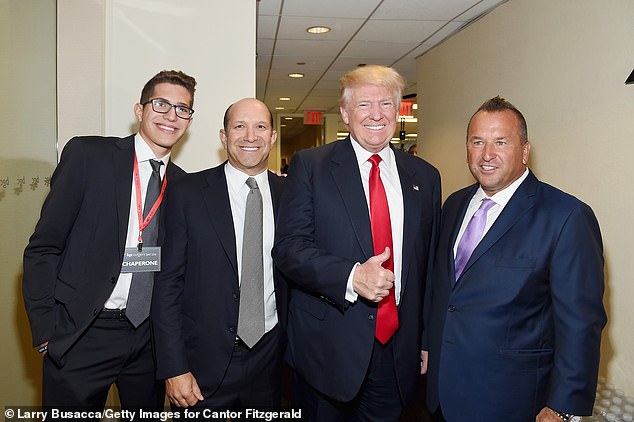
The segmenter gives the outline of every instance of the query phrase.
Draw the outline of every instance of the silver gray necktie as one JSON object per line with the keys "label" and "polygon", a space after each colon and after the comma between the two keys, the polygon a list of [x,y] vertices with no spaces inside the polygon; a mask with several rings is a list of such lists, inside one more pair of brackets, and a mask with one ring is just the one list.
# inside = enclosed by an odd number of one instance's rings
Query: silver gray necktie
{"label": "silver gray necktie", "polygon": [[[126,307],[126,316],[133,326],[138,327],[149,315],[152,293],[154,278],[154,272],[139,272],[133,274]],[[149,160],[153,170],[149,180],[143,210],[143,217],[145,218],[156,201],[160,193],[161,185],[160,168],[163,162],[158,160]],[[143,246],[157,246],[158,235],[159,210],[157,210],[152,219],[142,232],[143,242]]]}
{"label": "silver gray necktie", "polygon": [[262,197],[256,181],[253,177],[249,177],[246,182],[250,189],[247,197],[243,236],[239,318],[238,323],[238,335],[248,347],[253,347],[264,334],[265,329],[264,322],[264,296],[263,255],[263,212]]}

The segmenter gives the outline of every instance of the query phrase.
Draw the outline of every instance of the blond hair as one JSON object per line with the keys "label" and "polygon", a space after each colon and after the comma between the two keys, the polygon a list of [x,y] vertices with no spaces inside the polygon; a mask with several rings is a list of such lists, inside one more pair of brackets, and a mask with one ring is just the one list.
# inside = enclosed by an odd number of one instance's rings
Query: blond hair
{"label": "blond hair", "polygon": [[344,74],[339,80],[340,86],[340,92],[339,105],[344,108],[351,98],[352,91],[356,86],[369,85],[384,87],[391,91],[394,97],[394,101],[397,109],[400,108],[402,94],[406,84],[405,80],[394,68],[378,65],[359,66],[355,69]]}

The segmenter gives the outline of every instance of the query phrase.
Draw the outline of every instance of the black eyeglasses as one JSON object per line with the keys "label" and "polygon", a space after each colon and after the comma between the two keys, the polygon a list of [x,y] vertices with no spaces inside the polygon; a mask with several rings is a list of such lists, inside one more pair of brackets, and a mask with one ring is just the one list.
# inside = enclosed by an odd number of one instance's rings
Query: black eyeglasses
{"label": "black eyeglasses", "polygon": [[173,107],[178,118],[189,120],[194,112],[192,108],[186,106],[180,105],[176,105],[172,104],[166,100],[161,98],[155,98],[148,101],[142,104],[144,106],[151,102],[153,111],[161,114],[165,114],[169,112]]}

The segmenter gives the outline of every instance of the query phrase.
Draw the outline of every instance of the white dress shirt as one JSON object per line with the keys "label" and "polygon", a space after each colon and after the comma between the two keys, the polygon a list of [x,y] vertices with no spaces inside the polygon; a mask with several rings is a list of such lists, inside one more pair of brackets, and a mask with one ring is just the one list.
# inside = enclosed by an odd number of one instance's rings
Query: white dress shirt
{"label": "white dress shirt", "polygon": [[[488,198],[496,203],[488,211],[486,224],[482,236],[480,240],[484,237],[501,213],[515,192],[528,175],[529,172],[528,167],[521,176],[507,187]],[[455,259],[457,251],[458,245],[463,235],[470,220],[480,206],[482,199],[487,198],[486,194],[480,185],[476,191],[469,204],[456,240],[453,251]]]}
{"label": "white dress shirt", "polygon": [[[137,132],[134,139],[134,147],[138,163],[141,194],[142,197],[140,202],[143,208],[148,183],[153,170],[148,160],[154,159],[162,161],[164,165],[160,167],[161,178],[163,179],[170,156],[170,153],[159,159],[157,159],[148,145]],[[105,302],[104,307],[110,309],[122,309],[126,307],[130,287],[132,278],[132,273],[120,273],[118,280],[112,293],[108,300]],[[130,206],[126,239],[126,248],[136,247],[138,245],[139,227],[135,184],[133,176],[132,183]]]}
{"label": "white dress shirt", "polygon": [[273,262],[271,254],[274,238],[274,219],[272,199],[268,179],[268,169],[255,176],[250,176],[240,171],[227,162],[225,166],[225,172],[233,220],[236,243],[236,250],[239,279],[241,283],[242,252],[244,225],[247,197],[250,190],[245,181],[250,177],[255,177],[262,197],[263,211],[263,257],[265,328],[265,332],[270,331],[278,322],[275,297],[275,289],[273,277]]}
{"label": "white dress shirt", "polygon": [[[404,210],[402,190],[394,153],[388,145],[378,153],[382,160],[379,164],[380,176],[386,192],[392,230],[393,249],[391,253],[394,261],[395,287],[395,297],[397,305],[400,303],[402,263]],[[372,165],[368,160],[374,153],[367,151],[351,137],[351,143],[357,159],[367,204],[368,214],[370,209],[369,196],[369,176]],[[350,302],[355,302],[359,296],[353,291],[352,283],[358,262],[351,271],[348,280],[345,299]]]}

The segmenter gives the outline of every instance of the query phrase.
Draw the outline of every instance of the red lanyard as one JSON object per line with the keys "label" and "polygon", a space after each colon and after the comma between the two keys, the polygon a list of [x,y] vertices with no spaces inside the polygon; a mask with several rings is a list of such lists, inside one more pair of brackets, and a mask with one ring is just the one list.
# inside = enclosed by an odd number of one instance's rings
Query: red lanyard
{"label": "red lanyard", "polygon": [[135,152],[134,163],[134,179],[136,191],[137,212],[139,225],[138,248],[139,252],[142,250],[142,233],[145,227],[149,224],[160,205],[163,198],[167,183],[167,175],[163,179],[160,193],[157,199],[151,208],[144,220],[143,217],[143,208],[141,190],[139,172],[137,157]]}

